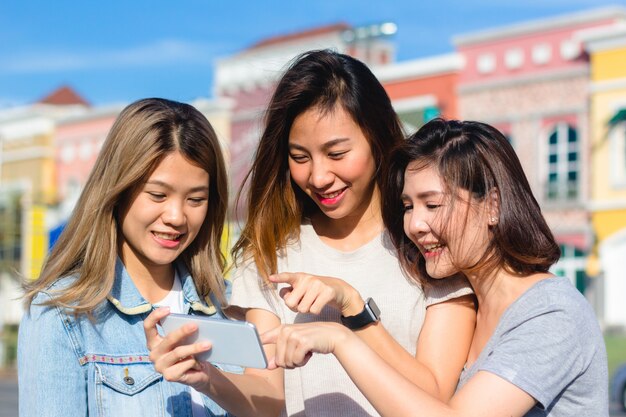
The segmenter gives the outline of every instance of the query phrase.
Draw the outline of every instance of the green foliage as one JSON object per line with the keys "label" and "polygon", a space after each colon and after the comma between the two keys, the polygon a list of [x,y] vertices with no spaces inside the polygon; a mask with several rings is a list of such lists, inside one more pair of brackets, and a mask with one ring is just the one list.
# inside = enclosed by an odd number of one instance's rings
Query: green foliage
{"label": "green foliage", "polygon": [[623,363],[626,363],[626,335],[605,335],[605,341],[607,350],[608,362],[609,375],[612,376],[617,367]]}

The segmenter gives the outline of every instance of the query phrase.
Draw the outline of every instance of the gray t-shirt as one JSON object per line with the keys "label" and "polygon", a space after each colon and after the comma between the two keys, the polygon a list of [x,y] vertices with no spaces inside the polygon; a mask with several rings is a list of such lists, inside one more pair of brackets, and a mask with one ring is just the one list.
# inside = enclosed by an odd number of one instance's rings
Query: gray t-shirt
{"label": "gray t-shirt", "polygon": [[538,403],[525,415],[531,417],[542,416],[561,417],[582,416],[587,417],[608,416],[608,376],[606,351],[601,331],[592,309],[580,292],[564,277],[556,277],[539,281],[509,306],[501,318],[494,333],[474,364],[462,373],[458,390],[479,371],[486,371],[499,376],[520,388],[532,396]]}

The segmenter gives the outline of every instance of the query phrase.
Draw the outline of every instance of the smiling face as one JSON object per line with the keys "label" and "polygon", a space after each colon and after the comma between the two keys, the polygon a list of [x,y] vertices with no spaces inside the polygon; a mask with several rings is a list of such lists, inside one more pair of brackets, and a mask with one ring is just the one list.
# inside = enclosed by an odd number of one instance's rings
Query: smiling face
{"label": "smiling face", "polygon": [[322,213],[333,221],[353,216],[361,216],[367,209],[379,206],[374,197],[377,187],[375,181],[376,164],[368,141],[360,128],[351,117],[339,104],[331,112],[323,113],[315,106],[296,117],[289,132],[289,167],[292,179],[317,205]]}
{"label": "smiling face", "polygon": [[418,166],[415,161],[408,165],[405,175],[402,197],[404,208],[404,232],[415,243],[424,259],[427,273],[433,278],[445,278],[476,265],[487,249],[491,238],[489,228],[490,223],[489,208],[484,200],[477,200],[471,197],[468,191],[460,189],[453,201],[437,170],[430,166]]}
{"label": "smiling face", "polygon": [[125,208],[121,216],[122,242],[120,254],[126,267],[130,272],[139,268],[150,271],[155,277],[158,270],[171,269],[171,264],[195,239],[204,221],[207,211],[209,175],[205,170],[191,163],[178,152],[174,152],[165,157],[146,181],[135,194],[133,199]]}

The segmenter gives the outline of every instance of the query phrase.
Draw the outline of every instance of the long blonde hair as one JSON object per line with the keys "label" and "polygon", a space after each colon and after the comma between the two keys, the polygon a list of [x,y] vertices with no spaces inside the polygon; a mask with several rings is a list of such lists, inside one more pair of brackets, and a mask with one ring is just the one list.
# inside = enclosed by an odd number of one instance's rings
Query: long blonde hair
{"label": "long blonde hair", "polygon": [[26,305],[30,305],[37,293],[47,289],[61,277],[75,276],[70,284],[51,293],[51,300],[46,303],[71,309],[76,313],[88,313],[106,298],[113,286],[115,267],[118,251],[120,227],[117,217],[125,199],[144,183],[166,155],[178,151],[188,160],[207,171],[209,175],[209,196],[207,213],[197,237],[180,256],[193,278],[200,296],[205,297],[212,291],[221,303],[225,301],[222,276],[225,260],[219,248],[228,202],[226,170],[219,142],[215,133],[207,119],[191,105],[163,99],[150,98],[134,102],[123,110],[111,128],[76,206],[63,232],[54,246],[45,263],[40,277],[35,281],[24,284]]}

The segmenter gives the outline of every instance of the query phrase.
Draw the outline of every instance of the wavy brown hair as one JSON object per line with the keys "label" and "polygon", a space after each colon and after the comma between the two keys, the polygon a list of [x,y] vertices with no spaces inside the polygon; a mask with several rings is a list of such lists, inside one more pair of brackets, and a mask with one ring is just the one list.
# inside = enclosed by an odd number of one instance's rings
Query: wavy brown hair
{"label": "wavy brown hair", "polygon": [[453,202],[459,190],[469,191],[472,198],[481,201],[488,197],[493,190],[497,190],[499,216],[497,224],[492,226],[492,239],[482,258],[469,269],[488,267],[502,267],[520,276],[547,271],[560,258],[560,250],[534,196],[515,151],[501,132],[489,125],[479,122],[436,119],[429,122],[394,150],[388,183],[383,189],[383,219],[398,252],[401,265],[408,274],[425,285],[429,285],[431,279],[425,270],[425,260],[414,243],[406,236],[403,226],[404,209],[401,197],[404,186],[405,171],[410,163],[416,162],[416,169],[430,166],[438,172]]}
{"label": "wavy brown hair", "polygon": [[88,313],[106,298],[112,288],[121,230],[118,217],[127,197],[136,194],[136,190],[143,185],[164,157],[178,151],[190,162],[205,170],[209,175],[209,194],[207,214],[198,235],[180,256],[191,274],[200,295],[206,297],[211,291],[223,302],[224,285],[221,277],[225,261],[219,245],[227,208],[227,177],[220,144],[212,127],[206,118],[191,105],[158,98],[150,98],[133,102],[122,111],[109,132],[75,208],[64,230],[52,249],[37,280],[25,283],[25,301],[29,306],[38,292],[46,290],[60,278],[70,276],[76,277],[68,286],[54,291],[48,304],[68,308],[77,313]]}
{"label": "wavy brown hair", "polygon": [[265,116],[263,132],[251,168],[237,197],[238,203],[247,184],[246,221],[240,237],[233,247],[233,259],[253,259],[261,276],[265,278],[270,274],[277,272],[277,251],[285,248],[289,240],[297,236],[303,216],[309,216],[319,209],[311,199],[291,181],[288,163],[288,146],[289,132],[296,117],[312,108],[318,108],[322,114],[332,112],[338,104],[350,115],[363,132],[368,141],[378,168],[375,181],[381,186],[386,175],[390,150],[403,139],[403,134],[398,118],[383,87],[366,65],[352,57],[329,50],[308,51],[297,57],[279,81],[270,102]]}

